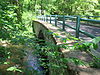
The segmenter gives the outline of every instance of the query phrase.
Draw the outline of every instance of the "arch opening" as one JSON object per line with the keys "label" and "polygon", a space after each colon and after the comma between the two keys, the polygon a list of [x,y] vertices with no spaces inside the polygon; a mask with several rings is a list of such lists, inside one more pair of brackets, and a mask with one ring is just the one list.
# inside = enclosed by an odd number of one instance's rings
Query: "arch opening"
{"label": "arch opening", "polygon": [[[42,52],[39,53],[40,54],[40,58],[45,59],[45,60],[42,60],[42,62],[46,64],[46,66],[44,67],[44,66],[41,66],[43,68],[44,71],[47,71],[45,72],[45,75],[49,75],[49,68],[48,68],[47,64],[49,61],[48,61],[48,56],[45,54],[46,53],[45,50],[42,50]],[[39,43],[40,47],[42,48],[43,46],[47,45],[45,44],[45,38],[42,30],[39,31],[38,38],[39,40],[38,40],[38,43]],[[44,54],[43,53],[44,53]]]}

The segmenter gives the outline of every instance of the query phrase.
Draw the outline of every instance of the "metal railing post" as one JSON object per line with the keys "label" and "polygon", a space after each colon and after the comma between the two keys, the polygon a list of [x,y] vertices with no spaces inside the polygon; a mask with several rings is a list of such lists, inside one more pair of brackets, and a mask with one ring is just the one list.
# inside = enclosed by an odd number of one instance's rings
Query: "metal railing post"
{"label": "metal railing post", "polygon": [[43,14],[42,20],[44,21],[44,16]]}
{"label": "metal railing post", "polygon": [[47,23],[49,20],[49,14],[47,17]]}
{"label": "metal railing post", "polygon": [[46,14],[45,21],[46,23],[47,21],[47,16]]}
{"label": "metal railing post", "polygon": [[43,16],[43,21],[44,19],[44,14]]}
{"label": "metal railing post", "polygon": [[42,19],[43,15],[42,17],[41,15],[41,21]]}
{"label": "metal railing post", "polygon": [[41,20],[41,17],[39,15],[38,19]]}
{"label": "metal railing post", "polygon": [[50,16],[50,25],[51,23],[51,14]]}
{"label": "metal railing post", "polygon": [[55,15],[55,26],[57,26],[57,15]]}
{"label": "metal railing post", "polygon": [[42,22],[44,19],[44,14],[42,17]]}
{"label": "metal railing post", "polygon": [[42,17],[41,15],[41,21],[42,19],[43,15]]}
{"label": "metal railing post", "polygon": [[44,20],[44,14],[43,16],[43,22]]}
{"label": "metal railing post", "polygon": [[48,21],[48,15],[46,16],[47,18],[47,23]]}
{"label": "metal railing post", "polygon": [[41,16],[39,16],[39,20],[41,20]]}
{"label": "metal railing post", "polygon": [[65,32],[65,16],[63,14],[63,23],[62,27]]}
{"label": "metal railing post", "polygon": [[44,21],[46,22],[46,14],[44,17]]}
{"label": "metal railing post", "polygon": [[[89,25],[89,22],[87,20],[87,25]],[[90,19],[89,15],[87,18]]]}
{"label": "metal railing post", "polygon": [[76,38],[79,38],[79,34],[80,26],[80,16],[77,16],[76,23]]}

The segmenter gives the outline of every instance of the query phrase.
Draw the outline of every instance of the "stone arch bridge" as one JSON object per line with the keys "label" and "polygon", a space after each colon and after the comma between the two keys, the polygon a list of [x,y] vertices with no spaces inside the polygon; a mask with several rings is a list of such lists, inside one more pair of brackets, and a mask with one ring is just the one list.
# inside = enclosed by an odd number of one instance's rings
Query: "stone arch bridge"
{"label": "stone arch bridge", "polygon": [[[69,34],[68,34],[64,31],[63,31],[57,27],[54,26],[46,22],[41,21],[37,20],[33,20],[32,25],[33,29],[33,33],[34,31],[37,38],[38,37],[40,39],[42,39],[48,42],[51,42],[52,44],[59,45],[67,44],[68,46],[72,46],[74,45],[76,41],[74,39],[73,41],[73,37]],[[69,67],[69,69],[65,69],[64,73],[62,74],[65,75],[99,75],[100,73],[100,69],[92,68],[88,65],[82,66],[78,66],[72,63],[66,63]],[[77,58],[84,61],[86,63],[88,63],[93,60],[93,59],[90,54],[84,51],[77,50],[71,51],[70,49],[66,49],[60,48],[59,51],[62,52],[63,55],[62,56],[66,58],[73,57],[73,58]],[[60,75],[60,73],[59,73],[60,71],[56,71],[50,70],[50,75],[57,75],[58,72],[59,74]],[[64,40],[68,38],[72,39],[71,40],[68,40],[66,41]],[[65,73],[68,72],[67,74]]]}

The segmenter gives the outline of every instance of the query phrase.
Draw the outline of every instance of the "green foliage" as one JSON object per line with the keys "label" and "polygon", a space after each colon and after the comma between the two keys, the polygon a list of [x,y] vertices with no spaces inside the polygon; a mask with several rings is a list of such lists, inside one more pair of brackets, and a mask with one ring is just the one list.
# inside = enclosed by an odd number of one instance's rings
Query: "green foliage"
{"label": "green foliage", "polygon": [[17,18],[17,14],[14,12],[16,11],[18,7],[14,5],[10,4],[8,3],[10,2],[1,2],[0,5],[0,15],[1,13],[0,18],[0,38],[1,38],[5,39],[10,38],[15,35],[18,31],[19,29],[23,29],[21,24],[19,24],[17,20],[19,20]]}
{"label": "green foliage", "polygon": [[[57,71],[55,72],[59,72],[63,70],[64,69],[68,70],[67,69],[68,67],[67,64],[69,63],[73,63],[79,66],[80,65],[86,65],[86,63],[79,59],[75,58],[66,58],[62,57],[62,53],[60,51],[59,53],[59,48],[63,48],[65,47],[61,46],[60,47],[54,44],[52,44],[49,42],[45,42],[45,45],[43,46],[39,45],[35,45],[36,53],[34,54],[40,54],[38,55],[42,57],[40,58],[39,58],[41,66],[42,66],[48,70],[48,66],[51,70]],[[59,75],[64,73],[62,72],[60,73],[59,74]]]}
{"label": "green foliage", "polygon": [[[58,15],[56,14],[69,15],[81,15],[94,16],[92,15],[97,16],[99,16],[100,12],[99,14],[99,10],[100,2],[97,0],[93,1],[95,0],[47,0],[49,1],[45,0],[21,0],[17,2],[20,3],[16,5],[20,8],[18,10],[22,12],[23,10],[26,11],[28,10],[34,12],[32,13],[37,15],[50,14],[54,14]],[[19,14],[21,14],[20,12]],[[18,16],[18,13],[17,14]]]}
{"label": "green foliage", "polygon": [[15,67],[10,67],[6,70],[8,71],[17,72],[15,71],[22,72],[19,68],[18,70],[17,67],[13,66]]}
{"label": "green foliage", "polygon": [[[10,42],[14,45],[23,45],[29,48],[35,49],[35,52],[33,52],[33,55],[37,55],[35,56],[39,57],[39,61],[41,65],[42,66],[46,69],[48,70],[48,66],[49,67],[60,72],[59,70],[64,68],[68,68],[68,66],[66,65],[68,62],[72,62],[76,64],[77,65],[84,65],[86,64],[82,61],[78,59],[74,58],[64,58],[62,57],[62,53],[58,51],[60,47],[61,48],[69,48],[68,44],[60,46],[57,46],[49,42],[45,42],[44,44],[38,44],[38,42],[41,42],[45,40],[41,40],[34,37],[34,34],[31,30],[32,19],[34,19],[36,18],[31,16],[35,15],[42,14],[50,14],[75,15],[98,15],[100,14],[98,10],[100,5],[100,2],[96,0],[95,1],[93,0],[47,0],[18,0],[18,3],[17,3],[12,0],[6,0],[8,1],[3,0],[5,1],[1,1],[0,6],[0,38],[5,39],[10,39]],[[7,63],[5,59],[10,58],[11,55],[18,55],[18,58],[15,58],[10,61],[15,62],[13,63],[18,64],[23,65],[21,64],[23,63],[19,60],[21,59],[25,56],[24,51],[23,49],[19,49],[19,51],[13,48],[13,51],[10,51],[10,49],[6,47],[2,46],[0,46],[0,63],[1,65],[3,60],[4,63],[3,64],[10,64],[9,62]],[[100,40],[100,37],[98,37],[94,39],[93,40],[91,43],[87,42],[81,42],[81,44],[78,42],[72,47],[82,50],[90,51],[90,48],[96,49],[98,48],[98,44]],[[28,75],[31,75],[32,73],[37,74],[35,70],[33,70],[33,72],[29,70],[29,71],[25,68],[22,67],[24,66],[21,66],[21,70],[20,68],[13,65],[11,65],[7,70],[7,71],[16,72],[23,72]],[[64,43],[65,42],[68,40],[74,40],[78,41],[79,39],[73,37],[63,38],[62,38],[57,34],[54,33],[50,31],[49,30],[48,34],[53,35],[57,38],[61,38]],[[93,61],[98,63],[95,63],[90,64],[98,67],[100,65],[96,64],[99,63],[100,62],[98,58],[94,58],[97,60]],[[43,13],[44,12],[39,13],[37,13],[41,11],[39,10],[44,10],[47,12]],[[26,72],[25,72],[26,70],[28,71]],[[12,52],[15,51],[14,53]],[[22,22],[21,20],[22,18]],[[49,60],[50,58],[50,62]],[[30,11],[27,11],[28,10]],[[98,11],[95,11],[96,10]],[[11,67],[12,66],[14,67]]]}
{"label": "green foliage", "polygon": [[77,43],[74,45],[76,49],[77,47],[78,49],[88,51],[86,50],[91,50],[91,48],[96,50],[98,48],[98,44],[100,41],[100,37],[97,37],[93,39],[92,42],[83,42]]}
{"label": "green foliage", "polygon": [[0,63],[4,62],[9,56],[10,54],[9,49],[10,51],[10,49],[3,46],[0,46]]}
{"label": "green foliage", "polygon": [[[59,14],[62,15],[60,14],[65,15],[85,15],[90,16],[95,15],[96,16],[100,14],[97,10],[99,10],[100,2],[97,0],[47,0],[49,1],[45,0],[33,0],[35,1],[29,0],[24,0],[24,8],[25,6],[28,10],[32,10],[35,14],[40,15],[40,14],[43,15],[43,12],[45,9],[45,13],[44,14],[52,14],[53,16],[53,14],[57,15]],[[42,12],[39,11],[42,10]]]}
{"label": "green foliage", "polygon": [[[97,37],[92,40],[92,42],[85,42],[85,43],[81,42],[81,44],[80,43],[77,43],[74,45],[75,46],[75,49],[79,49],[80,50],[88,52],[90,54],[93,56],[93,61],[90,63],[90,66],[95,67],[95,68],[100,68],[100,65],[99,65],[100,64],[100,58],[99,55],[98,56],[96,56],[91,52],[98,49],[99,45],[98,45],[100,41],[100,37]],[[98,54],[99,54],[99,53]]]}
{"label": "green foliage", "polygon": [[94,57],[93,63],[92,61],[90,64],[90,66],[94,68],[100,68],[100,58]]}

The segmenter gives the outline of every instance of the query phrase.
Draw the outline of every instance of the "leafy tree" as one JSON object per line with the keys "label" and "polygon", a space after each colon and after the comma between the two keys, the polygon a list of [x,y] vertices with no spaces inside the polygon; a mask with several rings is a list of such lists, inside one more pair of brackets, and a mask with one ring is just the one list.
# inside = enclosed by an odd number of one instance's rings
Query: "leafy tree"
{"label": "leafy tree", "polygon": [[1,1],[0,6],[0,38],[7,39],[7,38],[11,38],[11,36],[15,35],[17,33],[19,29],[23,29],[23,28],[21,21],[21,17],[20,19],[21,15],[20,17],[21,12],[20,14],[21,11],[19,11],[19,6],[12,4],[10,4],[12,3],[8,1],[10,0],[7,1],[3,0],[5,1]]}

